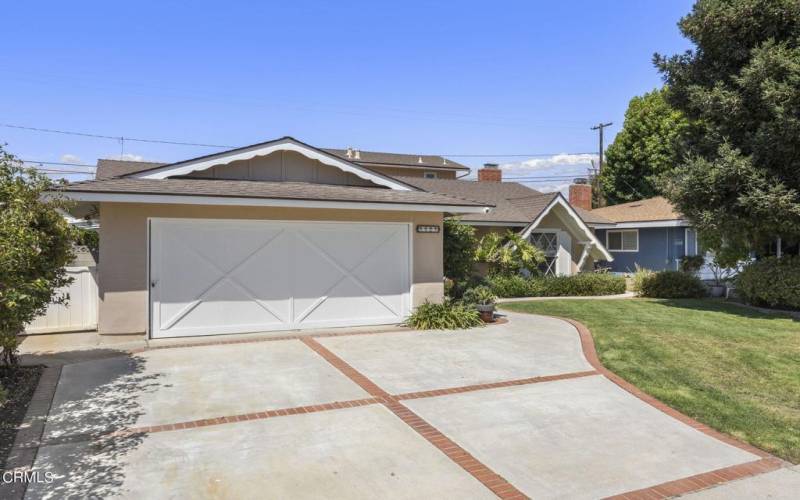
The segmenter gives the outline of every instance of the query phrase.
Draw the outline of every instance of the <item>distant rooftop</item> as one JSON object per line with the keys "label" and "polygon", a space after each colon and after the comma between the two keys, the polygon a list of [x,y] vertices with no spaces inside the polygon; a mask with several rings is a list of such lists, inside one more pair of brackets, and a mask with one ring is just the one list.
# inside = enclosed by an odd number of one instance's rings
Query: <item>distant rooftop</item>
{"label": "distant rooftop", "polygon": [[592,210],[591,213],[600,216],[613,222],[645,222],[683,219],[682,215],[676,211],[673,205],[663,197],[655,197],[647,199],[599,208]]}

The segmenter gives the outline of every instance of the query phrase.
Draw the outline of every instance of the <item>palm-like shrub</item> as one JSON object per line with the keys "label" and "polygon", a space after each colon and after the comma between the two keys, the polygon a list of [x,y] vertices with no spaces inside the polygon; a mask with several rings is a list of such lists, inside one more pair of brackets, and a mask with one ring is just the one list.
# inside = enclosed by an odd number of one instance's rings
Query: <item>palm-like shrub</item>
{"label": "palm-like shrub", "polygon": [[508,276],[518,274],[523,270],[527,271],[533,274],[538,273],[538,266],[545,261],[544,253],[527,240],[515,232],[508,231],[503,235],[496,233],[488,233],[481,239],[475,253],[476,261],[487,264],[490,275],[503,275]]}

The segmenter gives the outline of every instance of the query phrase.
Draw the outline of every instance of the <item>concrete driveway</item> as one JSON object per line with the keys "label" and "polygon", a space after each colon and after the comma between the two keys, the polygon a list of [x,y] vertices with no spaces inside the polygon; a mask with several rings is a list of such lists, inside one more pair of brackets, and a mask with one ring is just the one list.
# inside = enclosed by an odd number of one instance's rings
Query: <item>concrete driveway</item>
{"label": "concrete driveway", "polygon": [[578,330],[559,319],[510,314],[508,324],[458,332],[392,332],[247,341],[188,347],[169,346],[133,354],[112,354],[63,366],[33,470],[55,473],[55,481],[29,484],[26,498],[100,497],[163,498],[525,498],[598,498],[629,493],[650,498],[706,486],[764,469],[764,457],[691,427],[634,396],[610,380],[585,358]]}

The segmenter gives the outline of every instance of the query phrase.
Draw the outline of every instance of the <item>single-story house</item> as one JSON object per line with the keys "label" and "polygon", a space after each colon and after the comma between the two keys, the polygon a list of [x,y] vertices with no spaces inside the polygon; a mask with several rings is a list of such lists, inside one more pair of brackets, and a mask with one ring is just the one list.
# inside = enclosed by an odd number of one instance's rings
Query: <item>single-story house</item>
{"label": "single-story house", "polygon": [[484,231],[513,229],[521,232],[547,252],[546,273],[569,274],[592,267],[594,261],[614,259],[586,223],[594,219],[591,213],[573,208],[561,194],[544,194],[521,185],[501,182],[502,172],[494,166],[479,170],[478,181],[459,180],[470,168],[442,157],[368,152],[355,149],[320,149],[288,137],[169,164],[100,160],[95,180],[69,184],[59,191],[76,202],[76,212],[99,214],[100,229],[98,331],[102,334],[146,332],[150,338],[156,338],[395,323],[402,321],[417,304],[443,299],[442,218],[456,216]]}
{"label": "single-story house", "polygon": [[648,199],[604,207],[591,210],[592,218],[588,223],[594,230],[597,237],[614,257],[614,261],[600,262],[601,266],[610,268],[612,272],[623,273],[634,272],[637,265],[654,271],[667,270],[678,270],[682,259],[687,256],[694,256],[700,253],[697,235],[689,222],[662,196]]}
{"label": "single-story house", "polygon": [[[392,323],[402,321],[414,307],[427,300],[440,301],[443,295],[441,224],[444,216],[489,211],[491,204],[427,192],[382,172],[379,165],[363,165],[356,162],[374,160],[362,153],[328,152],[288,137],[171,164],[100,164],[97,179],[66,185],[61,192],[79,204],[98,207],[100,226],[98,331],[102,334],[148,332],[151,338]],[[408,175],[454,176],[467,167],[438,158],[414,157]],[[394,164],[386,168],[401,169],[402,165]]]}

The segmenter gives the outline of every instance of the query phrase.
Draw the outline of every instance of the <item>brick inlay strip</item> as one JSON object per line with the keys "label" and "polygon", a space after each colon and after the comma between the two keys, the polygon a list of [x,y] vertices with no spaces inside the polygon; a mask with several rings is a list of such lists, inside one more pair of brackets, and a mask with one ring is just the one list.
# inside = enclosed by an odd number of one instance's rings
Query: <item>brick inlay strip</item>
{"label": "brick inlay strip", "polygon": [[400,394],[393,397],[398,400],[404,400],[426,398],[484,390],[509,387],[555,381],[599,375],[599,371],[594,370],[588,371],[574,372],[563,374],[525,378],[499,382],[472,385],[441,389]]}
{"label": "brick inlay strip", "polygon": [[321,356],[333,366],[370,394],[381,400],[382,404],[415,431],[494,493],[501,499],[524,499],[529,498],[506,480],[446,436],[433,426],[378,386],[368,378],[312,338],[306,337],[301,341]]}
{"label": "brick inlay strip", "polygon": [[617,495],[606,498],[616,500],[648,500],[668,498],[693,492],[732,481],[776,470],[784,466],[783,461],[775,458],[763,458],[758,460],[719,469],[667,482],[654,486]]}
{"label": "brick inlay strip", "polygon": [[655,398],[645,393],[640,389],[609,370],[600,362],[590,330],[583,324],[573,319],[551,316],[567,322],[574,326],[578,331],[584,355],[590,364],[601,374],[626,391],[648,404],[687,425],[705,434],[732,446],[739,448],[763,458],[777,458],[765,451],[736,439],[731,436],[715,430],[678,411]]}
{"label": "brick inlay strip", "polygon": [[[43,369],[21,424],[16,433],[15,439],[5,464],[5,471],[19,470],[28,471],[32,469],[39,449],[46,422],[61,374],[61,366],[48,366]],[[0,498],[11,500],[23,499],[27,488],[28,482],[0,482]]]}
{"label": "brick inlay strip", "polygon": [[600,362],[590,330],[583,324],[573,319],[555,316],[549,316],[570,323],[578,331],[584,356],[591,365],[601,374],[617,385],[637,398],[679,421],[711,437],[760,457],[758,460],[672,481],[658,485],[618,495],[610,498],[641,499],[664,498],[696,491],[726,482],[767,472],[790,465],[765,451],[709,427],[678,411],[646,393],[609,370]]}
{"label": "brick inlay strip", "polygon": [[259,420],[284,416],[312,413],[377,404],[381,402],[378,398],[364,398],[360,399],[327,403],[298,407],[294,407],[211,418],[201,419],[168,424],[130,428],[108,433],[112,436],[122,436],[145,433],[153,433],[196,428],[254,420]]}

